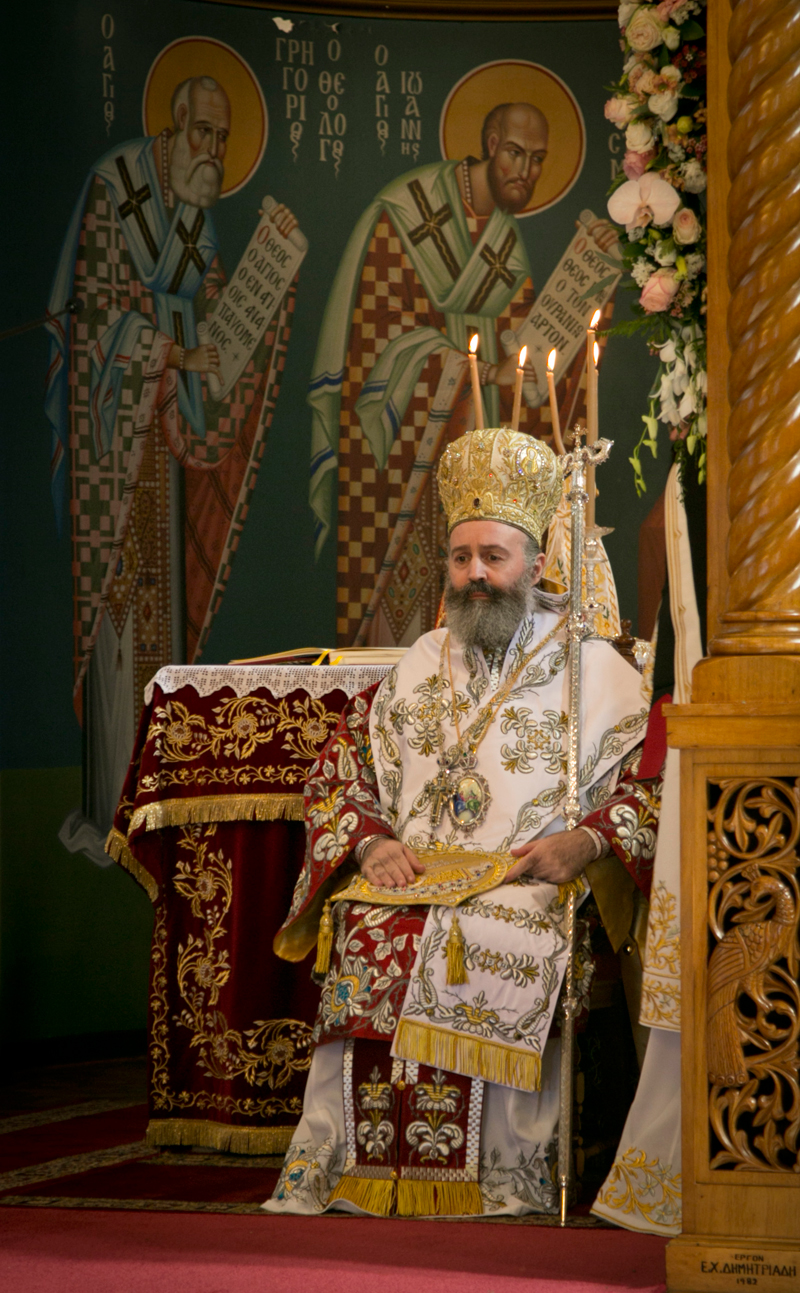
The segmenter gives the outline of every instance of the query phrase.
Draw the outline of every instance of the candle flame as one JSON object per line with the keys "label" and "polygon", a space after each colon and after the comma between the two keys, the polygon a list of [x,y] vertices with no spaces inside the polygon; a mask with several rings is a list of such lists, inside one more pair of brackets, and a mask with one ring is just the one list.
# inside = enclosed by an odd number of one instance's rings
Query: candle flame
{"label": "candle flame", "polygon": [[590,329],[594,330],[597,326],[600,320],[602,311],[599,307],[594,313],[591,320],[590,325]]}
{"label": "candle flame", "polygon": [[595,341],[593,349],[593,357],[594,365],[597,366],[599,361],[599,344]]}
{"label": "candle flame", "polygon": [[479,341],[479,337],[478,333],[475,333],[472,338],[469,344],[469,348],[471,353],[475,354],[477,352]]}
{"label": "candle flame", "polygon": [[518,365],[520,368],[524,368],[527,356],[527,346],[523,346],[519,353],[518,361]]}
{"label": "candle flame", "polygon": [[557,360],[557,349],[553,348],[549,353],[547,361],[547,367],[550,372],[554,372]]}

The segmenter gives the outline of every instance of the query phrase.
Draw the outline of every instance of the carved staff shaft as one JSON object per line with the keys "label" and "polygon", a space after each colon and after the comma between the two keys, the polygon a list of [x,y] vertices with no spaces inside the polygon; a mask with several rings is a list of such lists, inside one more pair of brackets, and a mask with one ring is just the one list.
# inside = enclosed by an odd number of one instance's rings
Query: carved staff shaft
{"label": "carved staff shaft", "polygon": [[[587,493],[587,465],[596,466],[606,460],[612,443],[602,439],[590,446],[582,446],[577,434],[575,448],[565,458],[564,468],[571,474],[570,502],[571,506],[570,608],[568,624],[569,654],[569,706],[567,768],[567,798],[564,814],[566,830],[575,830],[582,816],[580,801],[580,731],[582,707],[581,682],[581,650],[583,639],[590,634],[594,618],[593,610],[588,616],[584,602],[583,579]],[[561,1008],[562,1012],[559,1127],[558,1174],[561,1225],[565,1225],[572,1177],[572,1138],[574,1071],[574,1023],[578,1005],[575,989],[575,939],[576,887],[572,885],[566,900],[565,932],[568,954]]]}

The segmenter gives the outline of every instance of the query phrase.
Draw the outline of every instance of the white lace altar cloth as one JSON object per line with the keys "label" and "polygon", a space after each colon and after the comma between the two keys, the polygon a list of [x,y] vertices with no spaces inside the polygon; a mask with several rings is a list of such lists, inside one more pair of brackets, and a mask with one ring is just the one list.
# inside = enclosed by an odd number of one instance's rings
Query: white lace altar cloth
{"label": "white lace altar cloth", "polygon": [[297,690],[303,690],[313,699],[320,699],[334,691],[341,690],[351,698],[382,679],[392,666],[385,664],[367,665],[302,666],[284,665],[168,665],[159,670],[144,690],[144,703],[150,705],[156,686],[165,696],[188,686],[192,686],[200,697],[207,697],[224,688],[231,688],[239,698],[259,689],[267,689],[277,700]]}

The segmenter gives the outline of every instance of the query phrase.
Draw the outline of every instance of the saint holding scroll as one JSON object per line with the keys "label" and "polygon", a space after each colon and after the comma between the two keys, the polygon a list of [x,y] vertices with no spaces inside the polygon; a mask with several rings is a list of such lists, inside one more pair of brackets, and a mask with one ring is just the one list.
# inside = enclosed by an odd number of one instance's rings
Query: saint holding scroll
{"label": "saint holding scroll", "polygon": [[[249,68],[229,47],[193,38],[168,47],[153,65],[144,95],[147,137],[116,145],[93,167],[75,208],[51,294],[49,310],[55,316],[70,296],[79,296],[85,307],[69,329],[53,317],[46,408],[53,430],[53,494],[58,514],[69,515],[72,528],[75,708],[86,729],[85,814],[71,813],[60,833],[65,846],[99,858],[130,754],[144,687],[161,665],[198,658],[225,590],[278,394],[294,304],[294,274],[286,274],[268,309],[256,311],[249,346],[224,394],[217,383],[224,367],[220,344],[199,334],[223,298],[225,282],[211,210],[227,187],[240,187],[259,165],[266,141],[266,112],[260,88]],[[275,203],[268,213],[253,213],[260,230],[271,223],[276,245],[297,234],[296,219]],[[232,103],[222,78],[227,74],[238,95]]]}

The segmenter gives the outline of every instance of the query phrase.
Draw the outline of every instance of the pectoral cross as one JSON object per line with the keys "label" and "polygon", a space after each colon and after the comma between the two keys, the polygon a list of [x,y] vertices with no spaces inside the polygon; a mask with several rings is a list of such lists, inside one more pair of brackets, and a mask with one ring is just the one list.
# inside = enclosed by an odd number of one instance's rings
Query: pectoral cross
{"label": "pectoral cross", "polygon": [[481,250],[480,256],[490,268],[466,308],[466,313],[471,314],[477,313],[485,303],[496,283],[502,281],[509,287],[513,286],[514,276],[506,265],[517,239],[516,232],[510,228],[498,253],[486,244]]}
{"label": "pectoral cross", "polygon": [[119,156],[114,160],[127,196],[127,200],[120,204],[119,211],[120,215],[123,220],[133,216],[154,263],[157,261],[159,253],[151,230],[147,222],[143,209],[144,204],[152,199],[152,194],[149,184],[144,184],[137,190],[134,185],[123,156]]}
{"label": "pectoral cross", "polygon": [[190,262],[194,264],[201,276],[205,272],[206,264],[196,244],[204,225],[204,216],[202,210],[198,210],[191,231],[187,230],[180,218],[176,226],[176,231],[184,246],[181,258],[174,274],[168,290],[171,295],[177,293]]}
{"label": "pectoral cross", "polygon": [[437,776],[427,783],[424,787],[430,807],[429,814],[431,834],[437,830],[442,820],[446,805],[452,794],[451,777],[451,770],[446,761],[440,757],[440,767]]}
{"label": "pectoral cross", "polygon": [[441,228],[453,218],[453,211],[446,202],[435,212],[432,207],[419,180],[415,179],[407,186],[423,219],[422,223],[408,234],[413,246],[418,246],[430,237],[451,278],[455,283],[460,273],[460,268]]}

